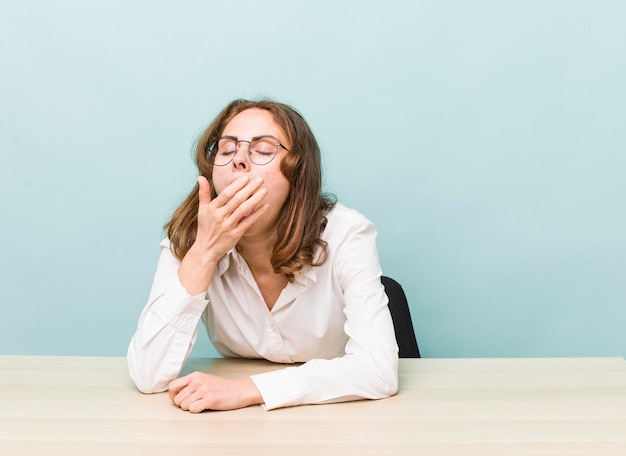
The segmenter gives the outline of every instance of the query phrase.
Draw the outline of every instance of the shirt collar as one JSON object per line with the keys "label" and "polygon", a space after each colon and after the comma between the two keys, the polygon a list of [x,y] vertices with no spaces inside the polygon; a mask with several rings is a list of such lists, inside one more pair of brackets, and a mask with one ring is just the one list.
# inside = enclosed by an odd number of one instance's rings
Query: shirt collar
{"label": "shirt collar", "polygon": [[[233,262],[235,267],[240,267],[245,260],[242,257],[237,250],[235,246],[226,253],[218,262],[217,271],[220,277],[229,269]],[[309,282],[314,282],[317,280],[315,267],[310,266],[306,266],[299,273],[295,275],[295,281],[305,285]]]}
{"label": "shirt collar", "polygon": [[234,258],[240,254],[236,251],[236,247],[231,248],[218,262],[217,269],[218,274],[221,276],[230,268],[231,261],[238,262],[239,260]]}
{"label": "shirt collar", "polygon": [[306,285],[310,282],[316,282],[316,271],[314,267],[310,266],[306,266],[295,276],[295,280],[301,284]]}

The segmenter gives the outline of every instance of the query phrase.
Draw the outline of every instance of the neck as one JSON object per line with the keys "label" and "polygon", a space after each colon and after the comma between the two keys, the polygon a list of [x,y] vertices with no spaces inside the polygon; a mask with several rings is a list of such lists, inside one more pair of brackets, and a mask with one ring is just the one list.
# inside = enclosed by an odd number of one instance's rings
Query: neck
{"label": "neck", "polygon": [[237,245],[237,249],[238,251],[246,261],[248,265],[253,272],[266,272],[273,271],[271,260],[273,249],[277,239],[275,233],[270,234],[272,235],[262,237],[248,238],[241,238]]}

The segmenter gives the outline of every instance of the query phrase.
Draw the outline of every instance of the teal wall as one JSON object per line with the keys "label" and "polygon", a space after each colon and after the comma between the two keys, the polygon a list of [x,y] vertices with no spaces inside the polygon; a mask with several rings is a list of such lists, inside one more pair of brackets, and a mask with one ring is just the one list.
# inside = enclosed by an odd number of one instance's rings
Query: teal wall
{"label": "teal wall", "polygon": [[[619,1],[232,1],[0,1],[0,223],[3,245],[0,251],[0,354],[124,355],[152,282],[164,222],[195,182],[191,143],[223,105],[234,97],[270,96],[293,105],[304,113],[323,147],[326,187],[344,203],[365,213],[379,227],[379,248],[384,272],[402,282],[408,295],[421,350],[428,357],[545,356],[626,356],[626,138],[626,30],[626,3]],[[194,355],[215,354],[204,333]]]}

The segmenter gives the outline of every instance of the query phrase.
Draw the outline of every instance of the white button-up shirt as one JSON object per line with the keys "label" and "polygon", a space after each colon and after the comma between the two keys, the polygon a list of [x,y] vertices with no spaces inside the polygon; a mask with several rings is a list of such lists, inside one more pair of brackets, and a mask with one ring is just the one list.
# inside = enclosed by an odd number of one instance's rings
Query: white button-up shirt
{"label": "white button-up shirt", "polygon": [[207,292],[194,296],[188,294],[178,279],[179,260],[171,253],[169,240],[162,241],[160,258],[148,302],[140,317],[137,331],[131,341],[128,352],[129,373],[142,392],[164,391],[171,380],[177,377],[197,337],[199,319],[203,323],[215,348],[225,357],[264,358],[277,363],[305,363],[301,365],[251,376],[260,393],[266,409],[310,403],[325,403],[367,398],[376,399],[395,394],[398,386],[397,375],[398,351],[384,289],[380,281],[381,272],[375,243],[376,229],[364,216],[338,203],[327,215],[328,223],[321,237],[328,243],[328,258],[322,266],[304,268],[282,291],[273,307],[269,310],[245,260],[234,247],[219,262]]}

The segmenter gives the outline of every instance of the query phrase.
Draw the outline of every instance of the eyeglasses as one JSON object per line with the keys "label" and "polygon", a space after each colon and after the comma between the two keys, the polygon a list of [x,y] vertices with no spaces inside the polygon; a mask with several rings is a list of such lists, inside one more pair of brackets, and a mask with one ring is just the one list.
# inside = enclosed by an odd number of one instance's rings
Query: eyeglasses
{"label": "eyeglasses", "polygon": [[288,151],[290,151],[275,138],[268,135],[253,138],[249,141],[245,140],[239,140],[235,137],[229,136],[223,136],[209,146],[207,152],[208,158],[213,160],[214,166],[225,166],[232,162],[239,148],[239,143],[243,142],[248,143],[248,155],[251,161],[257,165],[265,165],[271,162],[277,154],[279,146]]}

